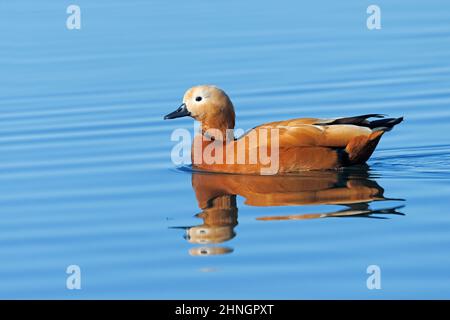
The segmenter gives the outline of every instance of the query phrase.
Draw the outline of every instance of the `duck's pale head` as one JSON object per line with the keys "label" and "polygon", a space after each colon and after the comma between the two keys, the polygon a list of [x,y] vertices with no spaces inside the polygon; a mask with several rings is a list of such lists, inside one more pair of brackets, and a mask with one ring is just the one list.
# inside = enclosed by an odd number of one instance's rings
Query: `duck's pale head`
{"label": "duck's pale head", "polygon": [[201,122],[204,130],[211,129],[218,129],[220,130],[233,129],[235,124],[235,114],[233,105],[229,97],[223,90],[211,85],[200,85],[188,89],[184,95],[183,102],[179,108],[173,112],[166,115],[163,119],[173,119],[181,117],[189,116]]}

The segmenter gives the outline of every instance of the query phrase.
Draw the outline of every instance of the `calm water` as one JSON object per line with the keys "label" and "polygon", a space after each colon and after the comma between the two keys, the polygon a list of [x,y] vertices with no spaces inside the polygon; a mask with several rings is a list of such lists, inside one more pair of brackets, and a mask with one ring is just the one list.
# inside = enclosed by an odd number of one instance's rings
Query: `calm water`
{"label": "calm water", "polygon": [[[450,116],[450,5],[448,1],[376,1],[382,11],[382,30],[369,32],[366,27],[368,1],[317,1],[308,5],[294,1],[113,1],[93,3],[86,0],[75,1],[82,9],[82,30],[69,31],[65,27],[67,1],[2,1],[0,3],[0,298],[420,298],[450,298],[450,140],[448,135]],[[170,159],[170,132],[179,127],[194,129],[191,120],[163,121],[162,116],[177,107],[186,88],[201,83],[215,83],[227,91],[236,106],[239,128],[247,129],[264,122],[303,116],[329,117],[371,113],[405,116],[406,121],[384,137],[367,168],[336,173],[308,174],[277,180],[270,191],[257,189],[265,183],[254,178],[207,176],[174,167]],[[196,195],[206,196],[213,186],[233,188],[237,197],[230,196],[208,211],[200,210]],[[66,290],[66,268],[73,263],[82,269],[82,290]],[[373,264],[381,267],[382,290],[368,290],[366,268]],[[371,191],[367,198],[355,190]],[[282,198],[276,191],[289,189]]]}

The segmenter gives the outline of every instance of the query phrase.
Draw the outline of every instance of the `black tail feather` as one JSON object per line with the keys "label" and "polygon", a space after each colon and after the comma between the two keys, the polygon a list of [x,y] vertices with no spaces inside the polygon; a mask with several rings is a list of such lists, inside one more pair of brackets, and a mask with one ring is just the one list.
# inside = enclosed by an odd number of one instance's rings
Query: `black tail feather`
{"label": "black tail feather", "polygon": [[398,118],[388,118],[379,120],[371,121],[369,123],[368,127],[372,129],[379,128],[386,128],[390,129],[394,127],[396,125],[402,122],[404,118],[402,117]]}
{"label": "black tail feather", "polygon": [[331,124],[329,125],[338,124],[348,124],[359,125],[363,125],[368,123],[367,119],[370,118],[384,118],[385,115],[381,114],[367,114],[365,115],[355,116],[353,117],[339,118],[328,124]]}
{"label": "black tail feather", "polygon": [[[396,125],[402,122],[404,119],[403,117],[395,118],[384,118],[386,116],[382,114],[367,114],[353,117],[339,118],[327,124],[328,125],[339,125],[346,124],[362,126],[374,129],[378,128],[391,129]],[[382,119],[372,121],[366,120],[370,118],[382,118]]]}

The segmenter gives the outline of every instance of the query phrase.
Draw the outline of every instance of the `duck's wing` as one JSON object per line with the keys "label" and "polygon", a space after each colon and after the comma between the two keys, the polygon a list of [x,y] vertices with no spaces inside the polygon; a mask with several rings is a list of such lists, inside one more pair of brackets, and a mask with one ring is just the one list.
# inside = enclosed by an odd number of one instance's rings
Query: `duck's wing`
{"label": "duck's wing", "polygon": [[[386,116],[382,114],[368,114],[359,116],[340,118],[329,118],[325,119],[321,118],[299,118],[282,121],[268,123],[262,126],[281,125],[279,124],[286,125],[290,125],[294,126],[299,125],[334,125],[345,124],[363,126],[369,127],[374,122],[367,119],[372,118],[383,118]],[[390,119],[385,119],[382,121],[388,120],[392,120]]]}
{"label": "duck's wing", "polygon": [[404,118],[392,118],[369,121],[368,118],[382,118],[385,116],[378,114],[369,114],[353,117],[328,119],[308,118],[303,118],[280,121],[264,124],[253,129],[260,134],[262,133],[261,129],[269,130],[272,129],[278,129],[280,147],[300,146],[309,147],[322,147],[345,148],[349,143],[353,139],[360,136],[367,137],[377,131],[387,131],[397,124],[401,122]]}

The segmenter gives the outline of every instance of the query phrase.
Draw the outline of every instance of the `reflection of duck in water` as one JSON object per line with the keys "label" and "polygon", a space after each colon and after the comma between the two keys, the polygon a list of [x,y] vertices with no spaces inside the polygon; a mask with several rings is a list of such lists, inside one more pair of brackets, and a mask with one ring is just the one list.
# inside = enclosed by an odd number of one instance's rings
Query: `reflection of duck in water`
{"label": "reflection of duck in water", "polygon": [[[342,210],[326,213],[316,213],[297,215],[275,216],[269,216],[257,218],[259,220],[299,220],[332,217],[361,217],[382,218],[386,214],[403,214],[397,211],[403,206],[392,207],[381,209],[371,209],[369,205],[375,201],[401,200],[384,198],[384,189],[375,181],[371,179],[365,166],[362,170],[350,169],[343,171],[312,171],[290,176],[258,176],[222,174],[198,173],[192,173],[192,183],[199,206],[203,211],[196,216],[203,219],[204,224],[186,228],[186,239],[192,243],[206,245],[222,243],[231,239],[235,236],[234,228],[238,223],[237,219],[238,211],[236,204],[236,195],[242,196],[245,200],[245,204],[252,206],[295,206],[318,205],[342,205],[346,207]],[[231,249],[214,246],[210,247],[205,247],[193,249],[189,252],[194,255],[204,255],[230,253]]]}

